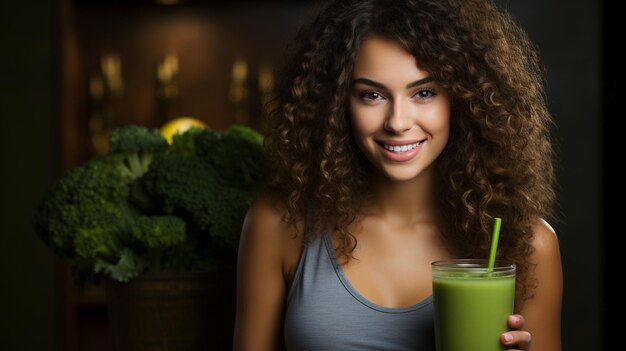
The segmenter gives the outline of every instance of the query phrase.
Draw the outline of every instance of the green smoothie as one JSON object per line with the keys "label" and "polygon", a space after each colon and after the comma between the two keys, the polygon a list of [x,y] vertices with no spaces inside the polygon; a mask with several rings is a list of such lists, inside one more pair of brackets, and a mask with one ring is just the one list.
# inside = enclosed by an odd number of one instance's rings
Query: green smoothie
{"label": "green smoothie", "polygon": [[435,327],[437,351],[462,351],[466,350],[489,351],[496,351],[505,350],[500,341],[500,335],[508,329],[506,317],[513,313],[515,290],[515,266],[511,264],[504,264],[498,261],[493,271],[488,272],[486,268],[487,260],[453,260],[433,262],[433,293],[435,312]]}

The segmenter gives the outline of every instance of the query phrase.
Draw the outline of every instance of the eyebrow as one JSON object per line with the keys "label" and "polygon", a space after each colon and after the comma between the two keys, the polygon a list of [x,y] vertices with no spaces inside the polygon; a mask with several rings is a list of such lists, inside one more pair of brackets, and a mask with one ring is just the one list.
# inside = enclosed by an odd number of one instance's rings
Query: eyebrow
{"label": "eyebrow", "polygon": [[[387,88],[384,84],[365,78],[357,78],[352,81],[352,85],[354,85],[360,83],[387,90]],[[417,80],[406,85],[406,89],[408,89],[424,84],[431,82],[434,79],[430,76],[427,76],[427,77]]]}

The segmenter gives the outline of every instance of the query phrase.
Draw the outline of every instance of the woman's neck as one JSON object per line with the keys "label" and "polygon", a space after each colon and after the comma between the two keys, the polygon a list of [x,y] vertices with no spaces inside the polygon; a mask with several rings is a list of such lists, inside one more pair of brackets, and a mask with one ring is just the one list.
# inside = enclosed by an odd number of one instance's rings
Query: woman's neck
{"label": "woman's neck", "polygon": [[374,176],[373,183],[374,190],[372,198],[368,203],[366,214],[383,218],[393,223],[400,225],[411,225],[424,220],[433,220],[435,215],[434,196],[434,171],[433,167],[429,167],[412,180],[400,182],[391,180],[381,175]]}

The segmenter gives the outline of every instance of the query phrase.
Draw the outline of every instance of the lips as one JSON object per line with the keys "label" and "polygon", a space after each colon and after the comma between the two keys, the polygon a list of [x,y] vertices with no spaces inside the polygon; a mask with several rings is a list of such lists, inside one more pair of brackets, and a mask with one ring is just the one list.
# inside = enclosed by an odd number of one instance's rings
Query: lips
{"label": "lips", "polygon": [[419,152],[426,141],[426,139],[422,140],[416,141],[415,140],[403,141],[377,141],[378,145],[381,146],[382,152],[384,156],[388,159],[392,161],[399,162],[403,162],[408,161],[414,158]]}
{"label": "lips", "polygon": [[416,143],[400,145],[396,145],[394,146],[386,144],[382,144],[382,145],[386,150],[391,151],[398,153],[402,153],[413,149],[419,146],[421,142]]}

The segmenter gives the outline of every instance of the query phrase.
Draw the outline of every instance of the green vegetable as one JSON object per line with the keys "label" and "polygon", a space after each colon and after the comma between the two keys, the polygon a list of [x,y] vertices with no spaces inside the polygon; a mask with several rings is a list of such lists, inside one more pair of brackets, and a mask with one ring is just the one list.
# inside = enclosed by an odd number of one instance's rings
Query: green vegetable
{"label": "green vegetable", "polygon": [[[136,205],[146,204],[161,213],[185,218],[190,225],[189,240],[197,248],[196,252],[198,261],[218,259],[234,264],[240,231],[247,208],[260,189],[265,171],[264,152],[261,144],[246,137],[208,129],[190,129],[186,133],[174,136],[172,146],[167,154],[156,156],[148,172],[138,182],[142,190],[134,194],[150,194],[148,200],[133,196]],[[143,210],[150,209],[144,205]],[[257,133],[250,129],[249,133]]]}
{"label": "green vegetable", "polygon": [[138,178],[146,172],[154,154],[162,153],[168,146],[167,140],[156,130],[151,131],[145,128],[137,126],[129,126],[121,129],[114,130],[111,135],[109,145],[109,154],[121,154],[124,158],[123,168],[129,178],[134,179]]}
{"label": "green vegetable", "polygon": [[225,132],[232,135],[241,136],[257,144],[262,145],[264,141],[263,135],[248,127],[240,125],[233,125]]}
{"label": "green vegetable", "polygon": [[234,265],[241,227],[248,207],[260,189],[265,171],[265,162],[261,135],[247,127],[237,126],[240,134],[195,128],[174,136],[172,146],[156,131],[136,126],[129,126],[112,131],[108,154],[78,166],[56,181],[35,212],[35,230],[39,237],[59,254],[71,261],[78,284],[105,277],[124,282],[145,271],[182,270],[208,270],[224,265]]}

